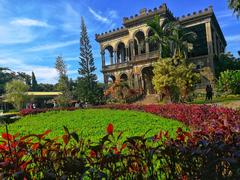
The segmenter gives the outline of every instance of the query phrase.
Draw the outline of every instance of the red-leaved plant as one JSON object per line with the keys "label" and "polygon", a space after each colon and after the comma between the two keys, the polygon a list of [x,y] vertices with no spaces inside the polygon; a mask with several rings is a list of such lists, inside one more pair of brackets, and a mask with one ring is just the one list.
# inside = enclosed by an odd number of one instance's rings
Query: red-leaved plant
{"label": "red-leaved plant", "polygon": [[195,179],[240,179],[240,136],[238,132],[233,132],[227,141],[222,134],[212,133],[207,134],[201,131],[194,133],[185,132],[180,128],[177,129],[175,138],[170,137],[168,132],[161,131],[153,137],[145,137],[146,133],[140,136],[128,137],[126,140],[122,139],[122,132],[114,132],[114,126],[110,123],[107,127],[107,132],[105,136],[97,142],[91,142],[80,137],[74,132],[69,132],[68,128],[64,127],[64,133],[60,139],[56,138],[50,139],[46,137],[51,132],[48,130],[41,134],[33,134],[21,137],[17,134],[13,135],[9,134],[8,130],[6,125],[6,132],[2,134],[2,139],[0,143],[0,178],[29,179],[82,179],[86,178],[95,179]]}

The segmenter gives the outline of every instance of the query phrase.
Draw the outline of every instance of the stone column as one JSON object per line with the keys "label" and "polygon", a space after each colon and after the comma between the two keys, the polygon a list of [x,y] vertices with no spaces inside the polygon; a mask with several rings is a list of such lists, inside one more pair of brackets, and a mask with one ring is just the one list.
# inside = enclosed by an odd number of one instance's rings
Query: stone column
{"label": "stone column", "polygon": [[149,53],[149,42],[147,40],[145,46],[146,44],[146,51],[145,49],[146,53]]}
{"label": "stone column", "polygon": [[139,42],[138,44],[138,54],[139,56],[141,54],[141,50]]}
{"label": "stone column", "polygon": [[103,68],[105,65],[105,52],[103,51],[101,51],[102,65]]}
{"label": "stone column", "polygon": [[[206,32],[206,36],[208,48],[208,64],[210,67],[213,75],[212,79],[214,79],[215,74],[213,58],[214,58],[213,49],[213,40],[211,28],[212,28],[211,25],[211,21],[209,18],[209,21],[205,23]],[[212,86],[214,83],[215,82],[211,82]]]}
{"label": "stone column", "polygon": [[113,51],[114,59],[115,64],[117,64],[117,52],[115,51]]}
{"label": "stone column", "polygon": [[112,66],[113,62],[113,52],[111,52],[110,55],[110,63]]}
{"label": "stone column", "polygon": [[132,53],[131,52],[132,58],[132,60],[134,55],[135,57],[135,50],[134,46],[134,42],[133,40],[130,44],[130,48]]}
{"label": "stone column", "polygon": [[208,54],[211,54],[212,56],[213,52],[213,44],[212,46],[213,41],[211,27],[211,22],[210,21],[206,23],[205,22],[206,34],[208,49]]}
{"label": "stone column", "polygon": [[125,57],[126,61],[129,61],[129,53],[128,49],[130,48],[126,47],[125,50],[126,54]]}
{"label": "stone column", "polygon": [[218,40],[217,42],[217,37],[215,36],[217,36],[215,32],[213,36],[214,42],[213,40],[214,46],[214,52],[216,53],[213,53],[217,55],[218,53],[217,46]]}

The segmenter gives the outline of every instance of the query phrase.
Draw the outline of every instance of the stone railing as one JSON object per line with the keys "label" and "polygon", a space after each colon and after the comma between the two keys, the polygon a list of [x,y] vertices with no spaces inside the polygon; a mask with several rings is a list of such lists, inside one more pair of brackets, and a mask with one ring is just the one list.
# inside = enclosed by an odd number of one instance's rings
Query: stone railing
{"label": "stone railing", "polygon": [[125,63],[120,63],[116,64],[108,65],[103,66],[103,71],[109,71],[114,70],[121,69],[131,66],[129,62],[123,62]]}
{"label": "stone railing", "polygon": [[133,61],[143,61],[153,59],[159,58],[159,51],[153,51],[151,52],[142,54],[134,56],[133,57]]}

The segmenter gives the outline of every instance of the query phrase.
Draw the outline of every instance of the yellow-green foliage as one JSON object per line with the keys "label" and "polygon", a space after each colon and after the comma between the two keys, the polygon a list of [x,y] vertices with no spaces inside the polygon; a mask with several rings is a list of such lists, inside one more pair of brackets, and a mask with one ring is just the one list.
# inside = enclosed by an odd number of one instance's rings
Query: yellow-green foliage
{"label": "yellow-green foliage", "polygon": [[190,92],[194,89],[195,84],[200,80],[200,76],[199,73],[195,73],[194,71],[195,65],[191,63],[189,64],[186,63],[185,59],[176,57],[174,58],[169,58],[161,59],[157,62],[154,65],[153,73],[154,72],[153,82],[155,90],[159,93],[163,93],[167,95],[171,95],[171,91],[173,88],[177,88],[180,92],[183,99],[185,99],[189,93]]}
{"label": "yellow-green foliage", "polygon": [[154,76],[152,82],[153,80],[154,89],[158,92],[156,93],[161,93],[161,92],[166,90],[167,87],[171,87],[171,86],[175,85],[175,79],[174,74],[175,68],[172,64],[172,59],[170,58],[165,58],[167,59],[162,59],[157,62],[154,64],[154,68],[153,70]]}
{"label": "yellow-green foliage", "polygon": [[5,98],[8,102],[12,103],[17,110],[20,110],[23,106],[23,105],[27,99],[27,92],[29,87],[23,82],[19,80],[14,80],[6,84],[6,91]]}

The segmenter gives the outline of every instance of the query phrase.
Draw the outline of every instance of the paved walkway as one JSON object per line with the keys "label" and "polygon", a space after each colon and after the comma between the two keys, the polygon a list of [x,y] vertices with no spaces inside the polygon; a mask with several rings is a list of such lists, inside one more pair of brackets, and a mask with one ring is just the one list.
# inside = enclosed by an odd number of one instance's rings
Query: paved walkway
{"label": "paved walkway", "polygon": [[236,101],[227,102],[223,102],[217,103],[215,104],[229,108],[238,109],[240,109],[240,100],[236,100]]}

